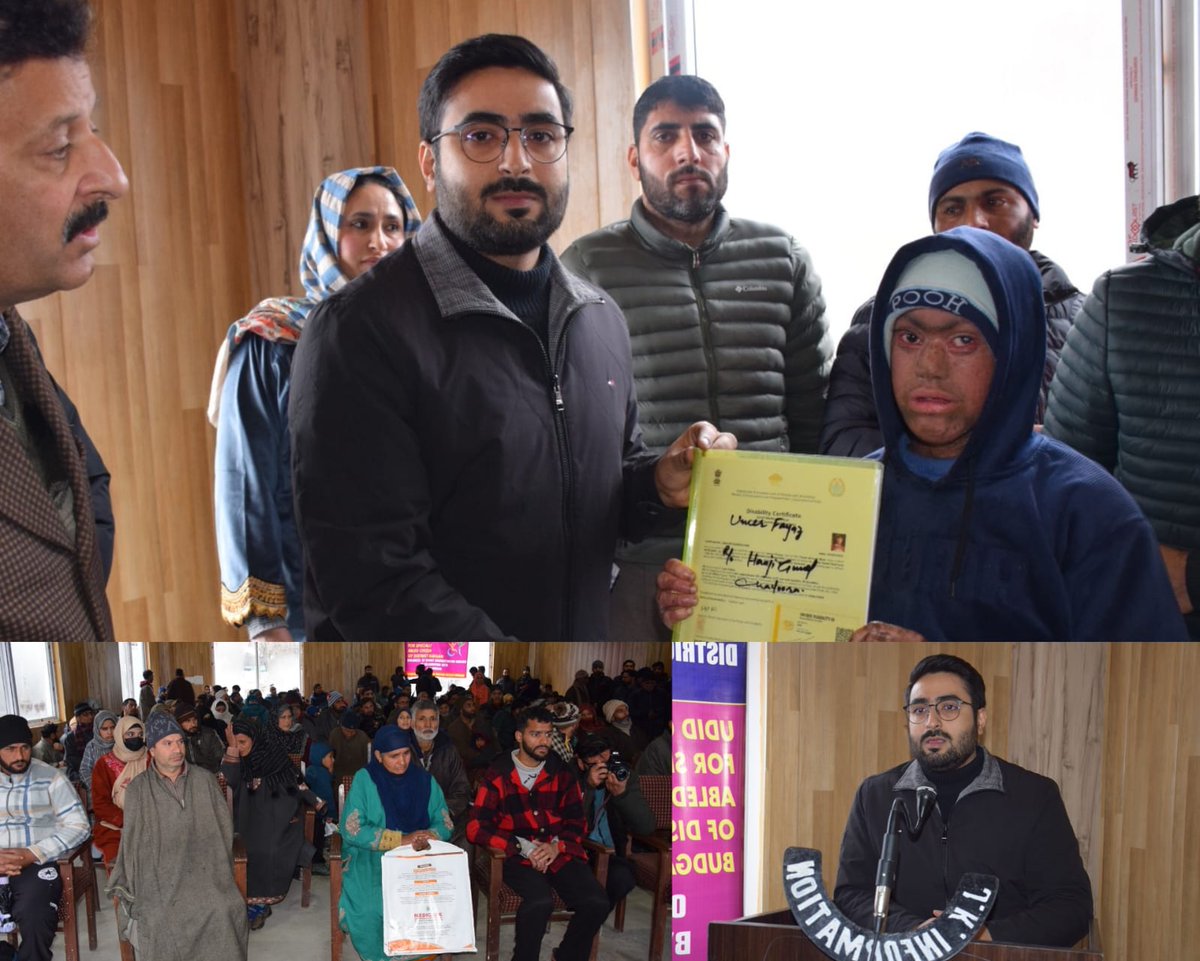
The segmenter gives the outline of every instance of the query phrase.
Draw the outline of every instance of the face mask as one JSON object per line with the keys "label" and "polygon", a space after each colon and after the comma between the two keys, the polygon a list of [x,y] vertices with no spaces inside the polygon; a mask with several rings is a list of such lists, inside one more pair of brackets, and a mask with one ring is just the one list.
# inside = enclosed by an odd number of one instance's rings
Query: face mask
{"label": "face mask", "polygon": [[131,751],[138,751],[142,749],[145,744],[144,738],[138,737],[124,739],[124,746]]}

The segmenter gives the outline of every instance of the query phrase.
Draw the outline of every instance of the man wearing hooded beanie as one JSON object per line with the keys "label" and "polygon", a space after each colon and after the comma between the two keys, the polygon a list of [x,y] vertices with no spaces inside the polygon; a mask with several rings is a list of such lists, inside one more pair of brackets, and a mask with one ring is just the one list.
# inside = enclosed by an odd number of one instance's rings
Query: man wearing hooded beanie
{"label": "man wearing hooded beanie", "polygon": [[[1101,466],[1031,427],[1044,367],[1045,321],[1041,276],[1026,252],[993,233],[965,226],[905,244],[892,259],[876,296],[871,322],[871,367],[876,406],[884,439],[884,476],[869,606],[872,621],[855,633],[854,640],[1005,641],[1034,640],[1122,641],[1185,640],[1186,633],[1152,529],[1132,498]],[[681,601],[671,597],[689,592],[688,569],[679,564],[660,575],[658,602],[672,624],[694,608],[694,594]]]}

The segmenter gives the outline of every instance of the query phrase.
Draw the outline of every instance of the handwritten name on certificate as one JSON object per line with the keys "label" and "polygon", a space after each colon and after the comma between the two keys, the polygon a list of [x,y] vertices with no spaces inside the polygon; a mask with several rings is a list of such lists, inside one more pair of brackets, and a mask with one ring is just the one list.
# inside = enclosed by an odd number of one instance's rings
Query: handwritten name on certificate
{"label": "handwritten name on certificate", "polygon": [[676,626],[673,641],[831,641],[848,639],[854,630],[866,623],[883,469],[879,462],[844,458],[747,451],[714,450],[697,452],[691,483],[683,560],[696,571],[698,600],[693,616]]}

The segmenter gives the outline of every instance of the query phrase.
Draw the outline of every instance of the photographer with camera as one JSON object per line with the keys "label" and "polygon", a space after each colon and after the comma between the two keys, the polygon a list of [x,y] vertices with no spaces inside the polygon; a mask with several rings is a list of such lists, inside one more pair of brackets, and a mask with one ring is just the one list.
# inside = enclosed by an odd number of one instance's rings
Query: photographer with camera
{"label": "photographer with camera", "polygon": [[626,857],[628,835],[633,834],[650,834],[654,832],[655,817],[638,786],[638,779],[625,757],[612,749],[609,742],[603,735],[591,734],[584,737],[576,747],[575,757],[580,773],[580,786],[583,796],[588,839],[615,849],[616,855],[610,858],[606,886],[610,909],[634,889],[636,883],[632,865]]}

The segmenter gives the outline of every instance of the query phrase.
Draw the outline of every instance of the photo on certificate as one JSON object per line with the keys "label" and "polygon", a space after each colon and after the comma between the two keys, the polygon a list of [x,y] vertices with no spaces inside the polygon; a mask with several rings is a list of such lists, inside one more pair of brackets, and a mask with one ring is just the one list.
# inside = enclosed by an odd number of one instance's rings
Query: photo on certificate
{"label": "photo on certificate", "polygon": [[866,621],[883,471],[879,462],[855,459],[752,451],[711,450],[698,452],[693,469],[683,559],[696,573],[698,600],[695,615],[675,626],[674,641],[844,641]]}

